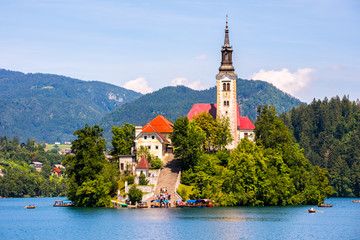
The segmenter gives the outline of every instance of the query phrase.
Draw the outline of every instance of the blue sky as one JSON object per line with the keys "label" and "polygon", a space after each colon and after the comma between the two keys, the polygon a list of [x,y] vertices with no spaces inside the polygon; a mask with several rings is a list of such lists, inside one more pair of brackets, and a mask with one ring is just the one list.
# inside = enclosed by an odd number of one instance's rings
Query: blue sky
{"label": "blue sky", "polygon": [[169,1],[51,0],[0,0],[0,68],[25,72],[37,72],[58,74],[86,80],[98,80],[133,89],[144,93],[156,90],[165,86],[181,84],[197,89],[205,89],[216,85],[215,77],[220,63],[220,51],[224,38],[225,14],[229,14],[230,42],[234,49],[233,58],[235,70],[239,77],[247,79],[261,79],[269,82],[308,103],[314,98],[319,98],[348,95],[353,101],[360,97],[360,1],[343,0],[245,1]]}

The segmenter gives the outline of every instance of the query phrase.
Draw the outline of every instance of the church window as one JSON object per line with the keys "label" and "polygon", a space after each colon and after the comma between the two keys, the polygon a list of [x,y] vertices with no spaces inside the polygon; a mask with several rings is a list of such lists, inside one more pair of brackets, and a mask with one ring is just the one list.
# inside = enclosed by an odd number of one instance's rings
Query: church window
{"label": "church window", "polygon": [[155,136],[152,136],[152,139],[155,139]]}
{"label": "church window", "polygon": [[144,137],[145,141],[147,138],[146,134]]}
{"label": "church window", "polygon": [[227,101],[227,106],[229,106],[229,101]]}
{"label": "church window", "polygon": [[226,106],[226,101],[224,101],[224,106]]}
{"label": "church window", "polygon": [[229,91],[230,91],[230,83],[227,83],[227,87],[226,90]]}
{"label": "church window", "polygon": [[223,83],[223,91],[226,91],[226,83]]}
{"label": "church window", "polygon": [[227,62],[228,58],[228,53],[225,53],[225,59]]}
{"label": "church window", "polygon": [[156,145],[155,148],[158,149],[159,149],[158,145]]}
{"label": "church window", "polygon": [[148,146],[149,151],[151,148],[151,146]]}

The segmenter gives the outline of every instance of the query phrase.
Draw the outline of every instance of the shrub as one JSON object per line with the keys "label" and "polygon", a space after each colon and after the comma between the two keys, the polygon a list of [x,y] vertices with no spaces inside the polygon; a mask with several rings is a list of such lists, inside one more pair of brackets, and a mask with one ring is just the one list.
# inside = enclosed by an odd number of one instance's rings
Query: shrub
{"label": "shrub", "polygon": [[136,188],[135,184],[134,186],[133,184],[129,190],[129,191],[128,195],[131,202],[133,204],[138,201],[141,201],[142,200],[142,196],[143,194],[141,190]]}
{"label": "shrub", "polygon": [[163,166],[163,162],[160,160],[162,159],[156,158],[151,162],[151,167],[154,169],[159,169]]}
{"label": "shrub", "polygon": [[147,185],[149,182],[148,178],[147,180],[145,174],[143,173],[141,173],[139,177],[139,185]]}
{"label": "shrub", "polygon": [[123,181],[125,182],[126,180],[128,183],[128,185],[134,184],[135,180],[135,177],[131,175],[127,175],[129,176],[124,177]]}

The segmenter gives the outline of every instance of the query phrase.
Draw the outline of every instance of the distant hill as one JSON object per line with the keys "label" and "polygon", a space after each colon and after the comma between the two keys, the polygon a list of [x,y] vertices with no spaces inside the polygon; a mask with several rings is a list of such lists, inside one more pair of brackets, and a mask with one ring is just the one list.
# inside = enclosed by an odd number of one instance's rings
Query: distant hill
{"label": "distant hill", "polygon": [[73,140],[73,132],[78,129],[83,128],[86,123],[90,125],[97,123],[107,113],[126,103],[130,102],[141,96],[141,94],[130,90],[106,83],[95,81],[85,81],[57,75],[36,73],[37,74],[28,74],[0,69],[0,135],[9,137],[18,136],[22,142],[29,138],[34,139],[38,142],[44,141],[51,143],[57,141],[63,142]]}
{"label": "distant hill", "polygon": [[[176,120],[179,116],[186,116],[194,103],[216,103],[216,87],[205,90],[198,91],[182,86],[177,86],[175,87],[166,87],[152,93],[144,95],[132,102],[125,104],[108,114],[101,120],[100,124],[105,130],[105,136],[109,139],[111,127],[115,125],[122,125],[127,122],[136,125],[144,125],[158,115],[162,115],[172,121]],[[256,119],[257,106],[261,104],[270,104],[275,106],[279,113],[286,111],[301,104],[301,101],[283,92],[267,82],[262,81],[246,80],[238,79],[237,84],[237,98],[240,108],[241,116],[248,116],[252,121]]]}

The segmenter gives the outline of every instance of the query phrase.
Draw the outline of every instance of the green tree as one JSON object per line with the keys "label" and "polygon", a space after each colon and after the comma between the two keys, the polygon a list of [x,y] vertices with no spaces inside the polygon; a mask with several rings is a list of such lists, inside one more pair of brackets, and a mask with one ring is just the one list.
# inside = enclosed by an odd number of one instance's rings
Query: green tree
{"label": "green tree", "polygon": [[162,159],[156,158],[155,159],[151,161],[151,168],[155,169],[159,169],[163,166],[163,162],[160,160]]}
{"label": "green tree", "polygon": [[148,178],[147,180],[145,174],[143,173],[141,173],[139,177],[139,185],[147,185],[149,182]]}
{"label": "green tree", "polygon": [[130,155],[131,153],[131,147],[133,146],[135,137],[135,128],[132,124],[126,123],[120,127],[116,126],[113,126],[111,131],[113,135],[112,138],[112,144],[113,148],[110,154],[117,158],[120,155]]}
{"label": "green tree", "polygon": [[148,161],[149,162],[151,163],[155,158],[153,154],[151,154],[149,149],[145,146],[140,146],[137,150],[136,154],[137,160],[136,158],[137,162],[143,157],[141,156],[145,156],[145,157]]}
{"label": "green tree", "polygon": [[179,158],[181,159],[182,169],[186,170],[196,165],[199,158],[203,152],[203,147],[205,142],[206,136],[203,130],[194,122],[190,123],[187,117],[180,117],[175,121],[173,129],[173,133],[171,139],[175,149],[174,150],[175,157]]}
{"label": "green tree", "polygon": [[68,166],[66,170],[69,178],[68,184],[67,195],[69,199],[75,202],[77,206],[92,207],[106,206],[110,204],[110,200],[111,190],[114,190],[112,186],[112,180],[113,178],[110,171],[107,172],[110,176],[105,175],[106,169],[106,164],[111,164],[106,162],[104,154],[106,147],[106,141],[102,137],[102,129],[96,125],[91,127],[86,124],[85,128],[75,131],[74,135],[78,138],[72,142],[71,151],[76,154],[74,156],[70,155],[64,160],[63,165]]}
{"label": "green tree", "polygon": [[134,185],[132,185],[129,190],[129,191],[128,195],[131,203],[133,204],[137,202],[142,200],[142,196],[143,194],[141,190],[136,188],[136,186]]}

